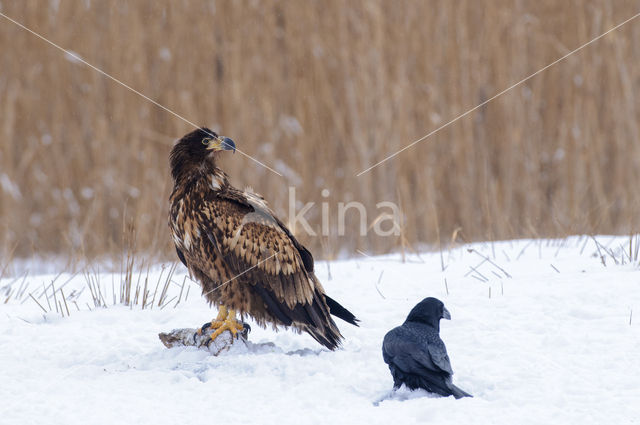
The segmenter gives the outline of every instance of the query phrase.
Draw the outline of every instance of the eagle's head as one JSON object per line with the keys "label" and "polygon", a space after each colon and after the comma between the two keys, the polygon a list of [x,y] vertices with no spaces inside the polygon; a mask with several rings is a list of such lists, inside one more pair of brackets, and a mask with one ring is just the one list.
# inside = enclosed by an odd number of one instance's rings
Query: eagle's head
{"label": "eagle's head", "polygon": [[202,127],[187,134],[180,139],[173,147],[170,156],[171,171],[175,182],[183,175],[191,173],[192,171],[209,167],[215,167],[215,161],[220,153],[224,151],[231,151],[235,152],[236,148],[234,141],[229,138],[220,136],[206,127]]}

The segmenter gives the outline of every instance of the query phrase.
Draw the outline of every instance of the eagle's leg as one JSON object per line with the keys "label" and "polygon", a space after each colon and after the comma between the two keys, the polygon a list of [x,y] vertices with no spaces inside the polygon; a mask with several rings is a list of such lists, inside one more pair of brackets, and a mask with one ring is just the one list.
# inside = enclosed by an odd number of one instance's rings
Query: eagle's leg
{"label": "eagle's leg", "polygon": [[228,314],[227,310],[225,306],[220,306],[219,311],[217,317],[210,322],[206,323],[201,327],[197,331],[197,335],[202,335],[209,327],[213,327],[215,329],[222,325]]}
{"label": "eagle's leg", "polygon": [[244,325],[236,320],[235,315],[235,310],[231,309],[227,310],[226,306],[220,306],[218,316],[211,322],[210,326],[214,329],[217,329],[210,336],[211,340],[215,340],[219,335],[228,330],[236,338],[239,332],[243,332],[245,329]]}

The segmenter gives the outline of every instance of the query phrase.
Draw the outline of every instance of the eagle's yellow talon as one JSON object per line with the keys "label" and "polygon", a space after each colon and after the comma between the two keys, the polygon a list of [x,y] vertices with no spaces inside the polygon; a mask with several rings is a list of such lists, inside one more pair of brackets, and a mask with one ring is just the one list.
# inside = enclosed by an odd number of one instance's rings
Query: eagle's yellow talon
{"label": "eagle's yellow talon", "polygon": [[244,327],[242,323],[238,322],[235,318],[235,310],[228,310],[228,314],[225,306],[221,306],[217,318],[211,322],[211,327],[216,330],[210,335],[210,339],[214,340],[225,331],[229,331],[235,339],[239,331],[243,331]]}

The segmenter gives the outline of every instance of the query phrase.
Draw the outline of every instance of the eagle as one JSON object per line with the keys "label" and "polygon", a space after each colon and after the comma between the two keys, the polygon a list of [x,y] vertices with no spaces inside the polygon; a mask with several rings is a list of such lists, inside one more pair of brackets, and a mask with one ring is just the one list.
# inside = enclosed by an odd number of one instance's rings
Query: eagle
{"label": "eagle", "polygon": [[235,336],[244,329],[242,323],[236,320],[236,311],[242,317],[249,315],[263,328],[270,324],[276,330],[282,327],[306,332],[321,344],[331,350],[338,348],[343,338],[331,315],[357,326],[358,320],[352,313],[326,294],[314,271],[314,260],[312,255],[275,215],[262,197],[249,189],[240,190],[230,184],[228,176],[218,166],[224,152],[236,150],[235,142],[227,137],[222,137],[204,126],[183,136],[173,147],[170,154],[170,167],[174,186],[170,198],[169,228],[179,258],[201,285],[204,297],[219,310],[218,317],[205,325],[217,329],[211,335],[212,340],[227,330]]}

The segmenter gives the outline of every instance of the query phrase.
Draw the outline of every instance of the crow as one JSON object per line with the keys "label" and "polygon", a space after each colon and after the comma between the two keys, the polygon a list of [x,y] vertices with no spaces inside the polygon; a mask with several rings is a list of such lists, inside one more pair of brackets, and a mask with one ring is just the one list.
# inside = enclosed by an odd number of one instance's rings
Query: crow
{"label": "crow", "polygon": [[435,298],[430,297],[424,299],[412,309],[403,325],[394,328],[385,335],[382,348],[384,362],[388,365],[394,381],[394,390],[399,389],[403,383],[411,390],[421,388],[433,393],[445,396],[453,395],[456,399],[473,396],[453,385],[452,379],[453,372],[445,346],[439,335],[440,319],[451,319],[450,313],[441,301]]}

